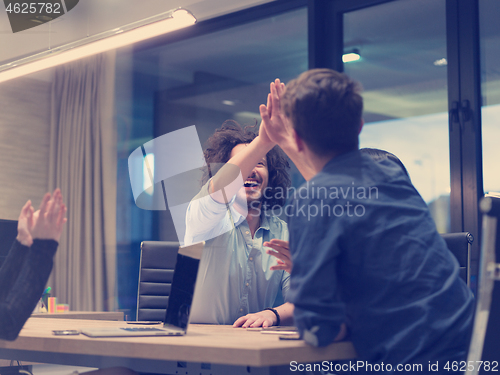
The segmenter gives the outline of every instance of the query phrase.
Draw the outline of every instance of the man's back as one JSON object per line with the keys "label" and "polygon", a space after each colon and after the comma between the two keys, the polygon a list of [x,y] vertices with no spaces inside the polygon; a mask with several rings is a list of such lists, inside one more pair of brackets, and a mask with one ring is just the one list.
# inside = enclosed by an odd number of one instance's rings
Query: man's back
{"label": "man's back", "polygon": [[443,371],[446,361],[463,360],[466,352],[473,312],[472,293],[458,276],[458,264],[437,232],[427,207],[399,166],[389,160],[377,163],[355,151],[335,157],[307,185],[307,194],[299,192],[299,199],[295,203],[295,212],[290,221],[290,242],[294,266],[292,272],[290,296],[295,305],[296,324],[305,330],[304,338],[315,345],[328,345],[338,333],[339,326],[347,319],[352,339],[361,360],[371,363],[410,364],[423,364],[423,372],[428,371],[429,362],[439,361],[439,370]]}

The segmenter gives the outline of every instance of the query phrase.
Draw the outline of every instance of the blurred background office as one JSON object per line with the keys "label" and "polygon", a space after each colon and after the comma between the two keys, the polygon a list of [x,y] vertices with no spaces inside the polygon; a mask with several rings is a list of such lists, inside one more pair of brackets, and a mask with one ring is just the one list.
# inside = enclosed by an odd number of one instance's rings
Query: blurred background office
{"label": "blurred background office", "polygon": [[[470,231],[476,238],[472,251],[473,276],[477,271],[480,226],[477,203],[483,192],[500,191],[500,176],[498,171],[500,128],[496,122],[500,115],[500,2],[496,0],[238,0],[148,0],[139,2],[132,0],[82,0],[71,12],[48,23],[12,35],[6,14],[0,14],[0,68],[9,62],[182,6],[192,12],[199,21],[195,25],[122,48],[4,82],[0,82],[0,219],[16,219],[18,209],[28,197],[37,202],[45,191],[59,185],[68,199],[68,227],[57,256],[51,284],[57,298],[75,310],[122,310],[134,320],[141,240],[177,240],[169,211],[147,211],[136,208],[130,185],[127,161],[131,152],[153,138],[195,124],[202,144],[229,117],[247,126],[259,122],[258,105],[265,102],[270,82],[278,77],[285,83],[308,68],[325,67],[343,71],[363,84],[365,107],[361,147],[379,148],[392,152],[403,161],[416,188],[428,204],[440,233]],[[297,170],[291,173],[294,187],[304,182]],[[151,164],[176,162],[154,160]],[[137,160],[139,169],[144,161]]]}

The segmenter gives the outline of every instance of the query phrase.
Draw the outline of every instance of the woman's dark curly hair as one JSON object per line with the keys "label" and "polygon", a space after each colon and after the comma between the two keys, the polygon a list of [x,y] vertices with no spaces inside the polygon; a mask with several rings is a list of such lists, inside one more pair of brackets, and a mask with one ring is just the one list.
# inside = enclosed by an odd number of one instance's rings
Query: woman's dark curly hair
{"label": "woman's dark curly hair", "polygon": [[[211,176],[213,176],[222,165],[228,162],[232,150],[236,145],[250,143],[257,136],[254,132],[248,129],[256,126],[242,128],[235,120],[227,120],[222,125],[207,141],[204,155],[208,168],[205,167],[201,183],[205,184]],[[264,209],[269,209],[275,206],[283,206],[285,202],[290,182],[288,170],[290,166],[284,153],[277,145],[266,154],[269,175],[268,186],[264,195],[262,202]],[[218,164],[219,168],[215,167],[213,163]]]}

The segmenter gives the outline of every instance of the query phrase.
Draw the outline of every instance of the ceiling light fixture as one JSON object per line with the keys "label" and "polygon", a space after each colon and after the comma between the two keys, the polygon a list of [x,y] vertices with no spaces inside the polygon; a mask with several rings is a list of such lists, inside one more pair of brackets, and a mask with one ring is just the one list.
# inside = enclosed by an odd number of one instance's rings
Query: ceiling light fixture
{"label": "ceiling light fixture", "polygon": [[176,30],[186,27],[195,23],[196,19],[190,12],[184,9],[176,9],[161,14],[138,21],[129,24],[112,30],[101,33],[64,45],[18,60],[0,66],[0,82],[2,82],[76,60],[82,58],[135,43]]}
{"label": "ceiling light fixture", "polygon": [[439,59],[435,61],[434,61],[433,65],[438,66],[447,66],[447,62],[446,58],[442,58],[440,59]]}
{"label": "ceiling light fixture", "polygon": [[342,59],[343,63],[347,63],[357,61],[361,59],[361,57],[358,49],[354,49],[349,52],[344,53],[342,57]]}

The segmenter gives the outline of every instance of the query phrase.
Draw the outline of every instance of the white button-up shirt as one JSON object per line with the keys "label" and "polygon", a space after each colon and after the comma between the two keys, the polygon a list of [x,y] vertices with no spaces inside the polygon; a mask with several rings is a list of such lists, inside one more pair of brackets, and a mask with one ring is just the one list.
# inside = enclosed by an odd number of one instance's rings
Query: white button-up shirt
{"label": "white button-up shirt", "polygon": [[233,200],[228,206],[215,201],[208,194],[208,182],[189,205],[186,220],[187,227],[185,243],[189,244],[205,240],[206,242],[200,263],[194,298],[191,309],[190,323],[232,324],[241,316],[283,303],[289,288],[289,274],[284,271],[270,271],[270,267],[277,264],[276,258],[265,253],[263,243],[274,238],[288,240],[287,224],[275,216],[268,216],[263,212],[261,216],[261,224],[252,238],[247,221],[232,206]]}

